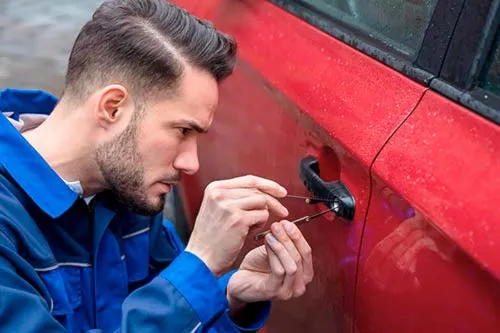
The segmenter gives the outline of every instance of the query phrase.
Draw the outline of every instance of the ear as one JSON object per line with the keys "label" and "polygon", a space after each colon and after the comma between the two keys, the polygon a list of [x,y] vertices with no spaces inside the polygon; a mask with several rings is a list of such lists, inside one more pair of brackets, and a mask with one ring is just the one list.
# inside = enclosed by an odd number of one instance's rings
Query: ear
{"label": "ear", "polygon": [[131,100],[127,89],[122,85],[115,84],[107,86],[101,90],[96,110],[96,121],[98,125],[104,128],[108,128],[112,125],[121,121],[125,121],[129,118],[131,110],[130,111]]}

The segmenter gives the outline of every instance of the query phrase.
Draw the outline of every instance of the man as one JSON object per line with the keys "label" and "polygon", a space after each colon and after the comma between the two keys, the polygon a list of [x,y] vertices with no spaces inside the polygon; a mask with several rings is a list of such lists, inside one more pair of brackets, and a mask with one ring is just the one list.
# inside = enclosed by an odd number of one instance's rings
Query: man
{"label": "man", "polygon": [[162,0],[108,0],[99,8],[77,37],[70,56],[64,93],[59,102],[50,95],[36,91],[5,90],[0,92],[0,109],[22,130],[30,117],[22,114],[51,114],[39,127],[20,133],[4,116],[0,119],[0,332],[233,332],[258,330],[266,321],[272,299],[287,299],[302,295],[313,276],[310,248],[298,229],[288,221],[274,223],[264,245],[248,253],[237,271],[226,273],[235,260],[251,228],[263,225],[271,215],[286,217],[288,212],[277,199],[286,195],[286,189],[272,181],[251,176],[215,182],[208,186],[189,242],[184,249],[171,224],[162,222],[161,215],[165,195],[179,182],[182,174],[193,174],[198,171],[197,140],[210,127],[218,101],[218,83],[231,74],[235,61],[236,45],[230,38],[178,8]]}

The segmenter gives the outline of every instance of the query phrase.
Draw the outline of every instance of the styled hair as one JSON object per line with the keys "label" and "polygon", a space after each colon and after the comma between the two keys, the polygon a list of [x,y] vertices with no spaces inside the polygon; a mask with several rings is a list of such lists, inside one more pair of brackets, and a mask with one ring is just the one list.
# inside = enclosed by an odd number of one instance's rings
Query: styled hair
{"label": "styled hair", "polygon": [[178,86],[181,76],[186,66],[190,66],[209,72],[218,83],[229,76],[234,69],[237,45],[231,37],[215,29],[213,25],[190,14],[185,10],[163,0],[106,0],[94,13],[91,20],[84,25],[76,39],[70,55],[65,85],[65,92],[82,101],[89,97],[92,92],[109,84],[122,83],[135,94],[144,97],[167,91],[174,92]]}

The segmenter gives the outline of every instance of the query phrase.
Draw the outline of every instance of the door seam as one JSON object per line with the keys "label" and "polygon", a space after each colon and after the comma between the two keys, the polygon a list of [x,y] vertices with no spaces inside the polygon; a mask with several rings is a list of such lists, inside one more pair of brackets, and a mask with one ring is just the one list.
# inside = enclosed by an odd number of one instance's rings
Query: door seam
{"label": "door seam", "polygon": [[382,152],[386,146],[391,140],[394,136],[413,114],[421,103],[425,95],[430,91],[430,87],[426,87],[423,91],[417,102],[413,108],[393,130],[389,135],[380,148],[371,162],[368,169],[369,171],[369,197],[365,214],[363,221],[364,221],[361,233],[356,264],[354,291],[353,307],[351,311],[352,315],[351,330],[352,333],[355,333],[356,313],[356,307],[358,291],[359,273],[360,259],[363,242],[368,214],[371,206],[372,195],[373,189],[373,167],[379,156]]}

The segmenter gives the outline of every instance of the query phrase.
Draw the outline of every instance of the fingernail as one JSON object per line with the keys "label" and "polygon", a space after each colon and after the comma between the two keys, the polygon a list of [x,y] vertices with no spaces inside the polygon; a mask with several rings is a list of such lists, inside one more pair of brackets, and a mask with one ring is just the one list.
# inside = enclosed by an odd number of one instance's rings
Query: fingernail
{"label": "fingernail", "polygon": [[283,235],[284,233],[283,226],[279,223],[275,223],[271,226],[271,230],[272,228],[274,234],[275,234],[279,237]]}
{"label": "fingernail", "polygon": [[287,209],[288,208],[282,207],[281,212],[282,210],[282,214],[285,216],[288,216],[289,212]]}
{"label": "fingernail", "polygon": [[269,243],[273,244],[277,242],[276,238],[273,235],[269,234],[266,236]]}
{"label": "fingernail", "polygon": [[287,194],[287,190],[283,187],[282,186],[281,191],[283,196],[286,196]]}
{"label": "fingernail", "polygon": [[285,226],[285,230],[289,233],[291,233],[295,231],[295,230],[294,226],[295,227],[292,223],[288,222],[286,222],[284,228]]}

